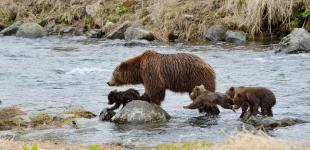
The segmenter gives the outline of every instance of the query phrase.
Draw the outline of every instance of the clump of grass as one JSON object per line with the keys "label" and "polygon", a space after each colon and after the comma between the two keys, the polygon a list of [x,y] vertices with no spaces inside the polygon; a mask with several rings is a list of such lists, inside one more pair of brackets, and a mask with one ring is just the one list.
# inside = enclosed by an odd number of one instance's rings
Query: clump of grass
{"label": "clump of grass", "polygon": [[[221,21],[226,24],[233,24],[240,29],[244,29],[252,35],[258,34],[267,29],[271,32],[275,29],[285,25],[287,29],[290,28],[290,21],[294,14],[294,9],[301,4],[308,3],[304,0],[249,0],[243,1],[241,5],[240,2],[242,0],[226,0],[223,5],[218,11],[225,11],[228,15]],[[296,22],[291,25],[296,25]]]}
{"label": "clump of grass", "polygon": [[155,148],[157,150],[194,150],[198,149],[203,150],[211,150],[213,144],[210,143],[205,141],[197,141],[193,142],[183,143],[170,144],[166,144],[160,145]]}
{"label": "clump of grass", "polygon": [[29,117],[29,120],[30,118],[32,124],[34,125],[32,126],[37,126],[51,123],[52,122],[52,118],[46,113],[39,113],[39,114]]}

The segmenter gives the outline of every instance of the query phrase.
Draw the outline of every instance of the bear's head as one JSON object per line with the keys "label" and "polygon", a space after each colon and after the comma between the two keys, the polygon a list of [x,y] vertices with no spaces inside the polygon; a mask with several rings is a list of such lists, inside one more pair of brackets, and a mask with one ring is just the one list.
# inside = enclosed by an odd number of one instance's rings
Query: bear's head
{"label": "bear's head", "polygon": [[225,94],[221,94],[220,96],[219,94],[218,103],[221,107],[222,107],[226,109],[233,109],[233,107],[234,103],[232,99],[228,98]]}
{"label": "bear's head", "polygon": [[111,105],[115,103],[116,100],[117,102],[117,97],[118,93],[117,90],[115,90],[111,91],[108,95],[108,104]]}
{"label": "bear's head", "polygon": [[142,80],[140,74],[140,61],[139,57],[134,57],[136,58],[129,59],[123,62],[114,69],[111,79],[106,83],[110,86],[116,86],[130,84],[137,84],[142,83]]}
{"label": "bear's head", "polygon": [[201,85],[199,86],[195,86],[190,94],[190,97],[193,101],[195,99],[204,92],[207,91],[204,86],[205,85]]}
{"label": "bear's head", "polygon": [[234,87],[230,87],[227,91],[226,89],[225,95],[229,98],[231,99],[234,98],[235,90],[235,88]]}
{"label": "bear's head", "polygon": [[236,91],[235,94],[234,99],[233,97],[234,109],[238,109],[245,103],[246,95],[241,91]]}

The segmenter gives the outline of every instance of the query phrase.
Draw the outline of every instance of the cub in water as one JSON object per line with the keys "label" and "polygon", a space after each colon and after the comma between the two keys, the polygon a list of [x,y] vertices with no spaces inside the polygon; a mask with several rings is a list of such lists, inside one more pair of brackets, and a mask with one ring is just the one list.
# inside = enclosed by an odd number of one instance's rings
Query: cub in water
{"label": "cub in water", "polygon": [[209,91],[204,88],[204,85],[199,85],[201,86],[197,86],[193,89],[191,95],[190,93],[190,97],[194,100],[193,101],[190,105],[186,106],[184,106],[184,108],[189,109],[195,109],[200,108],[203,106],[214,106],[219,105],[224,108],[227,109],[233,109],[233,101],[226,96],[225,94],[217,92],[216,93],[212,92]]}
{"label": "cub in water", "polygon": [[272,117],[273,115],[272,111],[272,107],[276,104],[276,98],[273,92],[270,90],[266,88],[262,87],[245,87],[242,86],[238,87],[231,87],[227,90],[225,94],[230,98],[233,99],[234,107],[234,109],[238,109],[242,106],[242,112],[240,116],[240,118],[244,118],[243,117],[249,106],[251,115],[255,115],[259,113],[258,110],[259,106],[261,109],[261,113],[263,116],[266,115]]}

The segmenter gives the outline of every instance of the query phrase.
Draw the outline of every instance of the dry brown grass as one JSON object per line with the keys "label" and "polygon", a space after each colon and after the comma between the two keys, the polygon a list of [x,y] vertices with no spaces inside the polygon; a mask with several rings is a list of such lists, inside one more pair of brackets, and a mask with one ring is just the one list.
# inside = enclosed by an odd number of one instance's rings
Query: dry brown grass
{"label": "dry brown grass", "polygon": [[[144,24],[146,28],[152,31],[159,40],[163,41],[168,41],[169,35],[178,35],[181,41],[190,41],[192,42],[205,40],[204,34],[210,25],[217,24],[222,24],[231,29],[241,30],[254,36],[262,32],[272,32],[276,30],[285,31],[290,31],[292,19],[301,14],[300,11],[309,5],[309,0],[143,0],[143,8],[140,0],[122,0],[118,1],[112,0],[0,0],[0,22],[2,14],[13,16],[15,11],[18,19],[40,22],[43,18],[49,18],[63,16],[64,22],[70,25],[79,26],[83,25],[85,10],[92,12],[91,15],[94,26],[104,26],[110,16],[116,17],[115,26],[127,20],[139,23]],[[118,16],[113,11],[119,4],[128,8],[128,12],[124,15]],[[305,27],[310,28],[310,20],[308,16],[308,21],[305,22]],[[146,10],[147,14],[142,16],[140,12]]]}
{"label": "dry brown grass", "polygon": [[[161,145],[151,148],[139,148],[137,149],[150,150],[197,150],[195,149],[204,150],[249,150],[247,149],[256,150],[293,150],[291,149],[298,150],[310,150],[310,147],[295,146],[294,143],[275,139],[263,133],[259,133],[255,135],[247,132],[243,132],[236,135],[232,137],[226,141],[222,143],[211,143],[204,141],[199,141],[183,143],[169,144],[165,144]],[[13,150],[22,149],[22,146],[26,145],[26,146],[30,147],[33,145],[37,145],[40,150],[89,150],[90,147],[77,144],[72,145],[68,144],[56,143],[52,142],[38,141],[26,142],[2,139],[0,139],[0,149],[7,150]],[[127,150],[127,148],[122,147],[118,145],[109,144],[99,146],[103,149],[108,150]]]}
{"label": "dry brown grass", "polygon": [[293,13],[294,10],[299,8],[301,4],[307,5],[308,1],[306,0],[226,0],[223,6],[219,9],[219,13],[226,15],[221,21],[226,25],[235,26],[239,29],[244,29],[251,34],[254,35],[261,32],[267,28],[271,33],[274,26],[279,27],[283,25],[285,29],[290,29],[290,20],[294,14]]}

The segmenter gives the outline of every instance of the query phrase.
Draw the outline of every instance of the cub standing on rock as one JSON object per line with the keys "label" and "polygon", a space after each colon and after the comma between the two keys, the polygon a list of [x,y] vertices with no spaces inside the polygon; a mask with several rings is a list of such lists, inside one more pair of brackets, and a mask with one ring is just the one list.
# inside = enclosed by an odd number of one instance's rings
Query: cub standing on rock
{"label": "cub standing on rock", "polygon": [[258,107],[261,107],[261,113],[263,116],[266,115],[272,117],[273,115],[272,111],[272,107],[276,104],[276,98],[273,92],[266,88],[262,87],[245,87],[242,86],[238,87],[231,87],[226,91],[226,95],[230,98],[232,98],[234,103],[234,109],[238,109],[242,106],[242,112],[239,118],[243,118],[246,111],[247,111],[248,107],[250,107],[250,115],[256,115],[260,112],[258,112]]}
{"label": "cub standing on rock", "polygon": [[193,100],[193,101],[190,105],[186,106],[184,106],[184,108],[189,109],[194,109],[198,108],[202,106],[212,106],[219,105],[224,108],[227,109],[233,109],[233,101],[230,99],[224,94],[216,92],[216,93],[211,92],[205,89],[206,88],[202,85],[195,87],[190,95]]}
{"label": "cub standing on rock", "polygon": [[[194,87],[203,84],[208,91],[214,92],[216,85],[215,78],[215,74],[211,66],[205,62],[197,56],[188,53],[166,54],[162,54],[152,50],[148,50],[143,53],[135,57],[126,60],[121,63],[117,66],[113,72],[112,78],[106,83],[110,86],[114,86],[130,84],[143,84],[146,92],[142,95],[143,99],[155,104],[160,105],[164,98],[166,89],[176,92],[186,92],[190,93]],[[209,108],[205,108],[208,110],[214,110],[219,111],[217,105]]]}
{"label": "cub standing on rock", "polygon": [[108,104],[111,105],[115,103],[116,104],[112,107],[107,109],[110,111],[110,110],[114,110],[119,108],[122,103],[123,107],[129,102],[133,100],[138,100],[140,99],[140,95],[138,91],[132,88],[129,89],[125,91],[119,91],[115,90],[111,91],[108,95]]}

